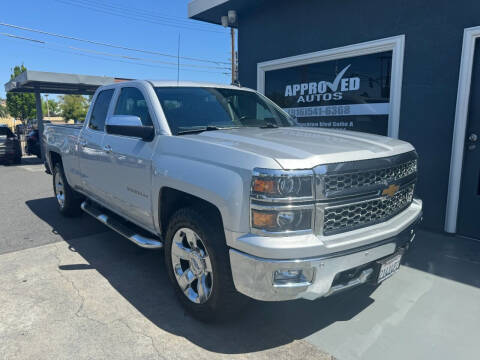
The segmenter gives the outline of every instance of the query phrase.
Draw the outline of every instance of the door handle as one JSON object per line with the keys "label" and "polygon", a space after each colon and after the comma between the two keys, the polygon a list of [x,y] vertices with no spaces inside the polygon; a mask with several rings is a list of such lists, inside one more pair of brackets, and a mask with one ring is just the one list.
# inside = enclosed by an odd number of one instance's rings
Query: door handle
{"label": "door handle", "polygon": [[110,145],[105,145],[103,148],[103,150],[107,153],[111,153],[112,151],[112,149]]}
{"label": "door handle", "polygon": [[471,133],[468,138],[469,143],[467,148],[468,148],[469,151],[472,151],[476,149],[476,143],[478,139],[478,135],[475,133]]}

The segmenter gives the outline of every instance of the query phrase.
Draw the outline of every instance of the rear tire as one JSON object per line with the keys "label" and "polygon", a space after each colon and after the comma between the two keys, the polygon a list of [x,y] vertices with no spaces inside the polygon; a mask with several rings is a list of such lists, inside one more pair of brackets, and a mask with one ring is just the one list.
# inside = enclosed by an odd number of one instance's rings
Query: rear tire
{"label": "rear tire", "polygon": [[60,163],[56,163],[54,167],[53,174],[52,172],[54,194],[56,198],[59,212],[63,215],[68,217],[75,216],[80,214],[80,208],[81,198],[69,185],[67,181],[66,177],[64,173],[63,167]]}
{"label": "rear tire", "polygon": [[235,289],[232,277],[228,250],[221,221],[207,209],[184,208],[177,211],[170,219],[166,236],[164,256],[169,277],[174,287],[176,295],[186,310],[193,316],[201,321],[210,322],[218,320],[223,320],[239,312],[249,299]]}

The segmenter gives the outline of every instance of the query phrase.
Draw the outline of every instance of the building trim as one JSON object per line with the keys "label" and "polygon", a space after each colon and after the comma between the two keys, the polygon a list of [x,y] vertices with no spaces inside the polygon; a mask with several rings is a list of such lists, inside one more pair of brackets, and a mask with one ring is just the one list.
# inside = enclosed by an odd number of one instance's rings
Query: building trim
{"label": "building trim", "polygon": [[[191,18],[197,15],[213,8],[220,5],[228,2],[230,0],[193,0],[188,3],[188,17]],[[218,19],[218,22],[220,22],[220,19]]]}
{"label": "building trim", "polygon": [[257,64],[257,90],[263,94],[265,91],[265,72],[268,71],[309,64],[375,53],[392,50],[392,62],[390,96],[390,112],[388,122],[388,136],[398,139],[399,133],[399,125],[401,98],[401,94],[403,75],[403,65],[405,42],[405,35],[399,35],[397,36],[371,41],[330,49],[262,62]]}
{"label": "building trim", "polygon": [[480,26],[465,29],[463,39],[458,86],[453,137],[448,190],[447,201],[445,224],[445,231],[451,233],[456,233],[457,227],[457,219],[461,187],[461,182],[464,152],[465,140],[468,118],[468,113],[474,53],[476,39],[480,37]]}

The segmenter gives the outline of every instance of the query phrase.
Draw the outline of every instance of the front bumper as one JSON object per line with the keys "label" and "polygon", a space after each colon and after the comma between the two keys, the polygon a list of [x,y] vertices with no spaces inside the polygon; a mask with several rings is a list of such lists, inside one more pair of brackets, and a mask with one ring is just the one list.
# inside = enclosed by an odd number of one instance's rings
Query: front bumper
{"label": "front bumper", "polygon": [[[373,281],[377,270],[377,260],[384,258],[398,251],[407,251],[415,236],[415,229],[422,217],[421,211],[413,221],[398,234],[389,238],[363,246],[311,258],[306,258],[287,260],[268,259],[250,255],[234,249],[230,249],[230,258],[234,283],[238,291],[254,299],[268,301],[281,301],[302,298],[311,300],[330,295],[334,293],[369,281]],[[289,270],[300,271],[304,275],[291,282],[280,282],[273,280],[276,272]],[[343,281],[346,274],[349,281]]]}

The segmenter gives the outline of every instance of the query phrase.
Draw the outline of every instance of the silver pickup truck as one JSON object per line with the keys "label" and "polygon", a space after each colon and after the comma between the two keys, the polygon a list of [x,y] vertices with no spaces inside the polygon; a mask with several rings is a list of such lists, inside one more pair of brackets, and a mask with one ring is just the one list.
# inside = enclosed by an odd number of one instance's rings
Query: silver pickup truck
{"label": "silver pickup truck", "polygon": [[130,81],[104,86],[97,90],[83,126],[46,125],[43,139],[48,167],[52,169],[54,190],[60,212],[70,216],[85,211],[141,247],[152,249],[163,248],[169,277],[182,304],[194,315],[204,320],[212,320],[238,310],[248,297],[268,301],[320,298],[365,283],[379,284],[399,268],[402,257],[415,237],[415,227],[422,217],[422,202],[414,197],[417,169],[417,154],[410,144],[395,139],[363,133],[300,127],[288,114],[264,96],[251,89],[212,84],[142,81]]}

